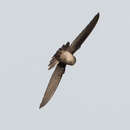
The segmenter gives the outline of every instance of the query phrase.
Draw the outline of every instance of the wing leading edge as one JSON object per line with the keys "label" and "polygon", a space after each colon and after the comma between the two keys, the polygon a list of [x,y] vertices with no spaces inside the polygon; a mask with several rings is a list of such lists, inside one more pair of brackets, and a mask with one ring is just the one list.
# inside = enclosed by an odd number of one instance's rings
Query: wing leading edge
{"label": "wing leading edge", "polygon": [[99,14],[98,12],[96,16],[95,14],[95,16],[91,21],[82,31],[76,38],[72,43],[68,49],[68,51],[72,53],[72,54],[76,52],[81,46],[82,44],[92,31],[97,23],[97,22],[99,18]]}

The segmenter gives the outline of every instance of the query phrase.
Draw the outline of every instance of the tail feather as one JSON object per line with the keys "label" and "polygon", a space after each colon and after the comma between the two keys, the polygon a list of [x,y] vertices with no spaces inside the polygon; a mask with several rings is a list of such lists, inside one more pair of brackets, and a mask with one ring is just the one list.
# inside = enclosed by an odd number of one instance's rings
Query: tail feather
{"label": "tail feather", "polygon": [[49,70],[55,66],[55,65],[59,63],[59,61],[54,57],[53,56],[48,66],[48,70]]}
{"label": "tail feather", "polygon": [[67,50],[67,49],[70,45],[70,43],[68,42],[64,45],[62,45],[62,47],[58,49],[56,53],[55,53],[50,61],[50,62],[48,66],[48,70],[49,70],[59,63],[59,60],[58,60],[62,52],[62,50]]}

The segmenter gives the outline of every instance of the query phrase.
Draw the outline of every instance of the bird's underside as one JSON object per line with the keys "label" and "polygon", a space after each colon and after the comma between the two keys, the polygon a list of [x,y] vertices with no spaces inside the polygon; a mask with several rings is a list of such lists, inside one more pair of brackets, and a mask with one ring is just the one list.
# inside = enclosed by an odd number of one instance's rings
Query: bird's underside
{"label": "bird's underside", "polygon": [[47,104],[48,102],[54,94],[58,86],[63,74],[64,74],[66,66],[67,65],[74,65],[76,61],[76,59],[74,55],[73,54],[80,48],[82,44],[89,35],[95,26],[99,18],[99,12],[91,21],[82,31],[76,38],[72,43],[71,46],[69,42],[68,42],[60,48],[58,50],[54,55],[51,60],[48,66],[48,69],[50,69],[54,67],[56,65],[57,65],[55,70],[52,75],[47,88],[45,92],[44,96],[40,105],[40,108]]}

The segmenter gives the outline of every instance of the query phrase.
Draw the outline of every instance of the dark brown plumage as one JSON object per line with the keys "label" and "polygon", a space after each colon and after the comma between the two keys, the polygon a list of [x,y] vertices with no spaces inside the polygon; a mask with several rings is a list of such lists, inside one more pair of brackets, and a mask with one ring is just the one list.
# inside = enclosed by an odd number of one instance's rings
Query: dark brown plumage
{"label": "dark brown plumage", "polygon": [[72,43],[70,46],[69,42],[65,45],[64,45],[59,49],[58,50],[52,58],[48,66],[50,67],[47,69],[50,69],[56,65],[57,65],[55,71],[54,71],[50,80],[47,88],[41,103],[40,106],[40,108],[47,104],[48,102],[54,94],[58,86],[63,74],[64,74],[66,66],[67,65],[71,65],[75,64],[76,60],[76,59],[73,55],[81,46],[82,44],[89,35],[95,26],[99,18],[99,12],[91,21],[83,30],[76,38]]}
{"label": "dark brown plumage", "polygon": [[57,52],[53,55],[52,59],[51,59],[49,64],[48,67],[49,70],[55,66],[55,65],[59,63],[59,58],[62,52],[63,51],[67,50],[67,49],[70,45],[70,43],[68,41],[67,43],[57,50]]}

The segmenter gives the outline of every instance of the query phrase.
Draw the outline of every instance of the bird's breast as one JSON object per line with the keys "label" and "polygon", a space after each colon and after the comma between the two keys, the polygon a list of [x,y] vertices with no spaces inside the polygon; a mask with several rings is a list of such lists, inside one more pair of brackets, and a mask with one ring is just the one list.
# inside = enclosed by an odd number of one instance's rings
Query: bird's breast
{"label": "bird's breast", "polygon": [[74,65],[76,61],[76,59],[71,53],[67,51],[63,51],[60,56],[60,61],[66,64],[70,65]]}

